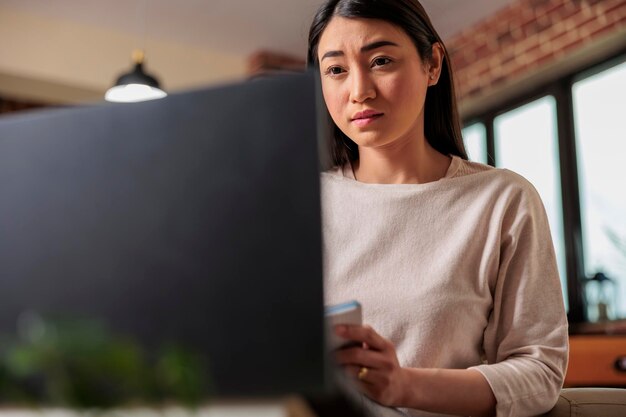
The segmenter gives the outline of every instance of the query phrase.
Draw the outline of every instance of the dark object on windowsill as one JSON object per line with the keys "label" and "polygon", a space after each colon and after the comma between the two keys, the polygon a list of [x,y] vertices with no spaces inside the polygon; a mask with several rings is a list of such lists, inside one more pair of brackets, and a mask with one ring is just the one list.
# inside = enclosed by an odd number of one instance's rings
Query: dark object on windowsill
{"label": "dark object on windowsill", "polygon": [[597,272],[593,277],[583,280],[584,290],[587,307],[587,316],[590,322],[604,322],[617,319],[618,315],[616,310],[619,305],[619,301],[617,295],[617,290],[615,281],[602,272]]}

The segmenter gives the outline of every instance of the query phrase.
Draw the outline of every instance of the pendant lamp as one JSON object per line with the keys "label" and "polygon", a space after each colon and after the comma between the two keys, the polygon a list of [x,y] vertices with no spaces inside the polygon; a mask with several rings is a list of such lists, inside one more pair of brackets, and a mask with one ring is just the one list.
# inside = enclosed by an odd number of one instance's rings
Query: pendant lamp
{"label": "pendant lamp", "polygon": [[134,50],[132,56],[134,67],[130,72],[120,75],[114,86],[107,91],[105,95],[105,100],[112,102],[138,102],[162,98],[168,96],[165,92],[159,88],[159,84],[156,78],[143,71],[144,52],[140,50]]}

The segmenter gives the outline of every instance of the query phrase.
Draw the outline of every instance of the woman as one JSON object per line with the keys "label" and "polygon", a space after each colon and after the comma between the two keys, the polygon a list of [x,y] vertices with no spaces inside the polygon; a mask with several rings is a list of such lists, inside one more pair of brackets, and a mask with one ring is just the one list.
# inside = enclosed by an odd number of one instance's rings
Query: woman
{"label": "woman", "polygon": [[511,172],[467,161],[456,112],[452,76],[445,48],[418,0],[327,0],[319,10],[310,29],[308,61],[320,70],[325,103],[334,123],[333,156],[337,169],[322,174],[326,299],[329,305],[356,298],[364,306],[364,321],[370,326],[337,326],[337,335],[360,342],[362,346],[336,351],[337,362],[356,380],[363,394],[383,406],[404,408],[411,415],[446,414],[516,416],[540,414],[552,408],[558,397],[567,364],[567,326],[556,263],[545,212],[537,192],[526,180]]}

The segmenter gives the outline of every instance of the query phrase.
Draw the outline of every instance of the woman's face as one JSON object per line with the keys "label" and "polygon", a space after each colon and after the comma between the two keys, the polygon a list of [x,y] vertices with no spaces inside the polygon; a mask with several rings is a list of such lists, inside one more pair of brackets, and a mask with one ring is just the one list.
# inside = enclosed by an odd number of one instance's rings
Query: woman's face
{"label": "woman's face", "polygon": [[400,28],[383,20],[339,17],[335,15],[328,24],[319,41],[318,50],[323,93],[327,107],[334,122],[345,134],[361,147],[381,148],[413,140],[423,134],[424,106],[427,87],[437,81],[438,73],[431,80],[431,67],[423,62],[409,36]]}

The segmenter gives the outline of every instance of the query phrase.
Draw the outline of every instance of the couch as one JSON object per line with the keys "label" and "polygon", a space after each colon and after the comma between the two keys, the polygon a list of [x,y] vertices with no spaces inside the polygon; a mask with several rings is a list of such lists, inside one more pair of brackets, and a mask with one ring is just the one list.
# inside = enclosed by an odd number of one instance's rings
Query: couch
{"label": "couch", "polygon": [[626,417],[626,389],[610,388],[567,388],[563,389],[556,405],[551,411],[541,417]]}

